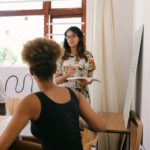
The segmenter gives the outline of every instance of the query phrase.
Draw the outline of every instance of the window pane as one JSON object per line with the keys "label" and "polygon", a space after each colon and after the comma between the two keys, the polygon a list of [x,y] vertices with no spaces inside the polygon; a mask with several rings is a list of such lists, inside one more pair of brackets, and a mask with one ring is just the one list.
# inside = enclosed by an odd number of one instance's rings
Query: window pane
{"label": "window pane", "polygon": [[0,65],[9,65],[14,64],[18,65],[23,64],[22,62],[21,55],[21,51],[24,43],[27,41],[36,37],[42,37],[44,34],[44,23],[43,25],[44,20],[43,16],[21,16],[17,17],[0,17],[0,42]]}
{"label": "window pane", "polygon": [[58,1],[52,1],[52,8],[81,8],[82,6],[82,0],[62,0],[64,1],[60,0],[56,0]]}
{"label": "window pane", "polygon": [[43,7],[43,2],[20,2],[16,3],[18,2],[12,3],[1,3],[0,1],[0,11],[13,10],[22,10],[37,9],[42,9]]}
{"label": "window pane", "polygon": [[82,26],[81,19],[82,18],[64,18],[62,19],[53,19],[52,27],[53,35],[53,39],[60,43],[62,43],[64,39],[64,33],[67,29],[68,28],[71,26],[76,26],[80,28],[81,30],[81,24]]}

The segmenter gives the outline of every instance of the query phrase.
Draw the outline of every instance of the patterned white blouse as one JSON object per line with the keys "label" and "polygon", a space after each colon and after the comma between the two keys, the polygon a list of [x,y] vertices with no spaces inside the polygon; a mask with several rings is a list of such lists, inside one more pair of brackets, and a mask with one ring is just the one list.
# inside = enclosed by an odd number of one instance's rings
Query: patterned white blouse
{"label": "patterned white blouse", "polygon": [[[75,74],[75,76],[77,76],[88,77],[88,73],[91,72],[93,72],[95,69],[96,68],[93,56],[89,51],[86,51],[85,54],[87,57],[87,61],[83,58],[79,58],[74,55],[70,55],[70,57],[66,60],[59,59],[57,63],[57,73],[60,75],[62,75],[66,73],[66,69],[64,69],[68,66],[73,66],[77,68],[78,68]],[[88,86],[81,87],[79,83],[78,84],[77,80],[67,80],[62,84],[60,85],[64,86],[69,87],[78,91],[82,93],[86,98],[89,103],[90,101],[90,99]]]}

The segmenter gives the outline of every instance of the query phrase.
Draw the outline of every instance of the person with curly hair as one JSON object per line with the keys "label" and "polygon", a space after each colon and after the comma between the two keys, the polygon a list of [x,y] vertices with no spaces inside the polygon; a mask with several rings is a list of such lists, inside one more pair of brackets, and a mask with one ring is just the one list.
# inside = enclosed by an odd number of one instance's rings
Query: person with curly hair
{"label": "person with curly hair", "polygon": [[84,80],[86,79],[74,80],[66,80],[70,77],[75,77],[73,76],[82,77],[92,77],[93,75],[93,71],[96,69],[95,64],[93,56],[90,52],[86,50],[84,35],[82,31],[77,27],[76,26],[72,26],[66,30],[64,35],[65,35],[63,46],[65,51],[63,57],[58,60],[57,65],[57,71],[55,75],[55,80],[56,84],[66,86],[76,90],[80,92],[85,96],[87,101],[90,103],[90,98],[88,85],[92,83],[92,81]]}
{"label": "person with curly hair", "polygon": [[[90,105],[85,101],[85,97],[79,92],[73,90],[67,87],[61,87],[57,85],[53,82],[53,76],[56,71],[56,63],[60,55],[61,49],[59,45],[54,41],[47,38],[37,38],[30,41],[25,44],[22,53],[22,57],[25,62],[29,65],[29,69],[32,76],[33,76],[39,87],[40,91],[35,92],[28,95],[23,98],[19,104],[8,126],[0,137],[0,150],[43,150],[82,150],[82,145],[80,131],[79,120],[79,116],[82,116],[88,125],[90,130],[99,131],[105,130],[105,125],[102,118],[97,115],[92,109]],[[18,135],[28,122],[31,121],[31,133],[39,140],[39,144],[22,140],[16,140]]]}

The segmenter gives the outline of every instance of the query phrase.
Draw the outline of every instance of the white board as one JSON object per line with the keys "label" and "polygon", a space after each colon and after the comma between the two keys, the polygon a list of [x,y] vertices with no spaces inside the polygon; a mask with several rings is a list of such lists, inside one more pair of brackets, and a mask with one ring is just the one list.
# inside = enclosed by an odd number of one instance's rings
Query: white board
{"label": "white board", "polygon": [[28,67],[0,67],[0,79],[2,83],[4,89],[6,93],[7,97],[12,97],[21,98],[31,93],[39,90],[37,85],[33,78],[30,75]]}
{"label": "white board", "polygon": [[144,26],[142,25],[137,31],[135,37],[133,49],[133,55],[131,61],[129,76],[129,78],[127,88],[125,100],[123,113],[126,127],[127,127],[128,122],[129,114],[131,107],[132,100],[134,95],[135,82],[136,78],[137,67],[139,58],[141,44],[143,32],[144,30]]}

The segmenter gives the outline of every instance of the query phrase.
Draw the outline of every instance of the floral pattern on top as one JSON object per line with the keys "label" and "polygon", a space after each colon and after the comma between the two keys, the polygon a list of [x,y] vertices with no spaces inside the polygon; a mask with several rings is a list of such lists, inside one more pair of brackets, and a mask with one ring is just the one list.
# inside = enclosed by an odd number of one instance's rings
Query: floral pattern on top
{"label": "floral pattern on top", "polygon": [[[74,55],[70,55],[70,57],[66,60],[59,59],[57,63],[57,73],[61,75],[65,74],[66,72],[66,68],[69,66],[73,66],[77,68],[76,72],[74,76],[77,76],[88,77],[88,73],[94,71],[96,68],[93,56],[89,51],[86,51],[85,54],[87,57],[87,61],[83,58],[79,58]],[[79,83],[78,84],[77,80],[67,80],[62,84],[60,85],[64,86],[69,87],[78,91],[82,93],[86,98],[89,103],[90,101],[90,99],[88,86],[83,87],[83,86],[81,87]]]}

